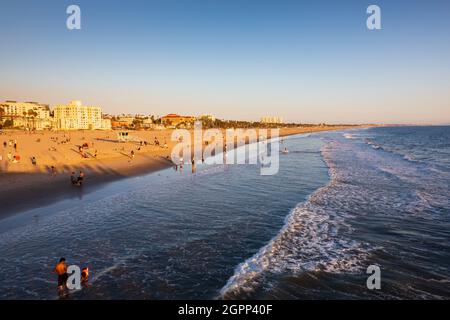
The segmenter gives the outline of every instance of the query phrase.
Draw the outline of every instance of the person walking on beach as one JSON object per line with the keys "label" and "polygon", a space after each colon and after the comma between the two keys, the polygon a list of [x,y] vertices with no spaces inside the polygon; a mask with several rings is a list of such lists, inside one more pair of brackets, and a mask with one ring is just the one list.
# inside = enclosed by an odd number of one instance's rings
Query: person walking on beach
{"label": "person walking on beach", "polygon": [[65,260],[65,258],[60,258],[59,263],[55,266],[54,271],[58,276],[58,284],[57,289],[58,287],[58,292],[61,296],[63,294],[66,288],[66,284],[68,277],[67,270],[67,266]]}
{"label": "person walking on beach", "polygon": [[131,152],[131,159],[134,159],[135,154],[133,150]]}

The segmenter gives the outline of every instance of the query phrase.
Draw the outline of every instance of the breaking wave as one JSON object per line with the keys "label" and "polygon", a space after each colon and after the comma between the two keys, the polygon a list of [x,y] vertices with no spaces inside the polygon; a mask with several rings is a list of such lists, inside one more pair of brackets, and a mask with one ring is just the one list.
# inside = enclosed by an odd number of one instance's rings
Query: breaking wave
{"label": "breaking wave", "polygon": [[[408,237],[419,235],[432,243],[437,253],[434,258],[438,262],[444,254],[440,242],[445,233],[434,221],[439,220],[443,226],[447,225],[447,214],[450,210],[449,187],[450,174],[445,165],[446,158],[430,142],[408,152],[412,143],[395,144],[396,139],[388,137],[372,138],[373,132],[353,132],[325,137],[321,155],[329,168],[330,182],[312,194],[309,198],[292,209],[279,233],[253,256],[237,266],[233,275],[221,290],[221,298],[240,298],[260,292],[273,292],[274,287],[280,288],[281,279],[292,276],[298,279],[303,273],[320,272],[359,276],[370,261],[383,261],[385,255],[412,255],[404,252],[414,251],[414,266],[419,274],[433,271],[429,265],[430,251],[407,247],[412,242]],[[416,295],[400,290],[395,294],[410,297]],[[420,156],[420,160],[407,157],[410,153]],[[401,236],[407,234],[405,242],[400,246]],[[414,141],[414,136],[407,138]],[[424,161],[430,157],[432,161]]]}
{"label": "breaking wave", "polygon": [[336,188],[340,183],[339,174],[329,156],[331,145],[329,142],[321,151],[328,165],[331,179],[328,185],[319,189],[304,202],[297,205],[285,219],[285,225],[275,237],[252,257],[237,266],[234,274],[220,292],[222,298],[229,298],[244,292],[250,292],[262,285],[271,286],[267,281],[267,276],[286,273],[295,274],[311,271],[322,271],[334,273],[338,273],[343,271],[352,273],[361,271],[362,263],[368,254],[367,246],[352,239],[348,236],[352,231],[352,227],[345,221],[352,216],[336,210],[332,199],[336,197]]}

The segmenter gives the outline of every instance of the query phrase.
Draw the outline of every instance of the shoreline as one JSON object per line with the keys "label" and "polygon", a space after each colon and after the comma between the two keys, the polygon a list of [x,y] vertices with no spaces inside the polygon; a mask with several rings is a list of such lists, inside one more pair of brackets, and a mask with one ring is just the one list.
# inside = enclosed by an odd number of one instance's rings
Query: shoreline
{"label": "shoreline", "polygon": [[[96,190],[106,184],[123,179],[139,176],[169,168],[174,165],[166,156],[172,145],[165,149],[161,148],[137,153],[133,160],[122,157],[108,157],[96,159],[85,159],[88,161],[69,162],[63,165],[63,169],[58,170],[56,174],[49,174],[47,165],[45,170],[34,171],[26,170],[22,172],[0,172],[0,202],[2,209],[1,219],[36,208],[44,207],[63,200],[80,197],[80,193],[86,194]],[[339,126],[334,127],[304,127],[280,129],[280,137],[318,132],[360,128],[366,128],[362,126]],[[86,173],[85,181],[82,187],[77,187],[70,184],[69,176],[71,171],[78,173],[79,169]],[[149,131],[151,136],[162,133]],[[77,134],[86,135],[83,131]],[[171,130],[163,133],[171,134]],[[125,147],[131,147],[128,142]],[[131,143],[132,148],[137,146]],[[5,137],[0,135],[0,139]],[[47,133],[51,135],[56,133]],[[96,133],[100,135],[105,133]]]}
{"label": "shoreline", "polygon": [[[88,173],[83,186],[79,187],[71,185],[68,174],[60,174],[56,176],[51,176],[41,173],[11,173],[12,178],[25,179],[29,181],[24,185],[2,192],[0,196],[0,201],[3,213],[0,216],[0,221],[4,218],[36,208],[45,207],[63,200],[76,198],[94,191],[109,183],[123,179],[129,178],[152,173],[168,168],[172,165],[165,160],[154,159],[145,164],[134,165],[122,173],[112,171],[108,173],[100,173],[94,172]],[[26,199],[18,199],[19,192],[25,194]],[[82,171],[87,173],[87,170]]]}

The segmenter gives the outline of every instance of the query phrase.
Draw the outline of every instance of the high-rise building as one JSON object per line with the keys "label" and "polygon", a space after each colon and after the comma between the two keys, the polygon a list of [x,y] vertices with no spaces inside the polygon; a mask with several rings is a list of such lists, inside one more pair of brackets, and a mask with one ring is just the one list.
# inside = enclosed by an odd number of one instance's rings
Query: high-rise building
{"label": "high-rise building", "polygon": [[54,116],[56,123],[57,129],[66,130],[72,130],[85,129],[90,130],[101,129],[105,127],[102,124],[102,111],[100,107],[92,106],[86,106],[82,105],[81,101],[72,101],[67,105],[61,105],[55,106],[54,111]]}

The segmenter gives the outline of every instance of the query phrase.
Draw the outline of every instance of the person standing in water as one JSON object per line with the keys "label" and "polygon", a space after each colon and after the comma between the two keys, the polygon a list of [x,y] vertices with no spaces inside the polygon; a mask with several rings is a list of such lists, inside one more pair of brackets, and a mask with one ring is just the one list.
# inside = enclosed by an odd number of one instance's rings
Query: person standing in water
{"label": "person standing in water", "polygon": [[70,178],[72,184],[74,185],[78,183],[77,178],[74,171],[73,173],[72,171]]}
{"label": "person standing in water", "polygon": [[68,279],[67,268],[66,261],[65,263],[65,258],[60,258],[59,263],[55,266],[54,271],[58,276],[58,291],[61,296],[63,294],[66,287],[66,283]]}
{"label": "person standing in water", "polygon": [[195,173],[196,171],[196,167],[195,158],[192,158],[192,173]]}
{"label": "person standing in water", "polygon": [[81,270],[81,283],[83,286],[84,287],[88,287],[89,275],[89,269],[90,268],[86,267]]}
{"label": "person standing in water", "polygon": [[77,180],[77,183],[81,186],[83,182],[84,178],[84,174],[81,170],[80,172]]}

